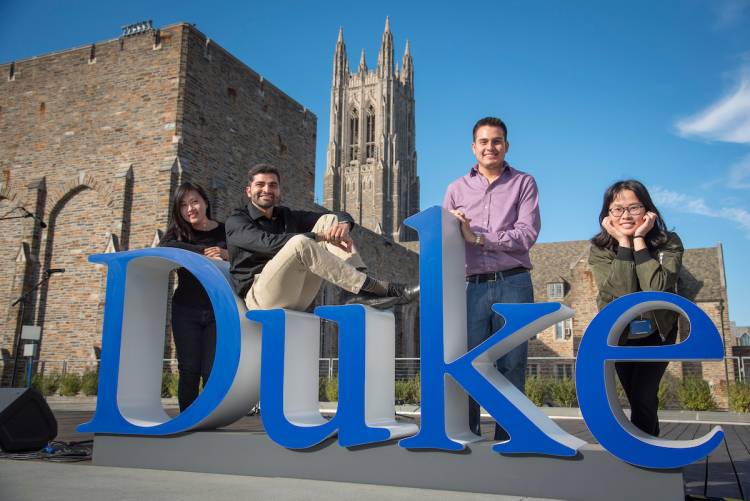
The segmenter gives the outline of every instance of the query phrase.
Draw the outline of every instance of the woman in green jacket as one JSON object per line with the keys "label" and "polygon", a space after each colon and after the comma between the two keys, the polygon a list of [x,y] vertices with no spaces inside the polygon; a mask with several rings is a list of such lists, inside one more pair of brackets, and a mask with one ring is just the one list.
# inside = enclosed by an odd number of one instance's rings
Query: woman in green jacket
{"label": "woman in green jacket", "polygon": [[[640,291],[663,291],[675,293],[682,262],[683,246],[677,234],[667,231],[665,223],[644,185],[636,180],[617,181],[606,190],[599,218],[602,230],[592,238],[589,260],[598,289],[597,305],[600,310],[613,300],[624,295]],[[615,362],[616,370],[631,406],[631,421],[637,428],[653,436],[659,436],[658,405],[658,390],[660,381],[667,367],[668,362]],[[621,336],[620,345],[637,346],[649,346],[676,343],[678,327],[678,314],[668,310],[654,310],[631,322]]]}

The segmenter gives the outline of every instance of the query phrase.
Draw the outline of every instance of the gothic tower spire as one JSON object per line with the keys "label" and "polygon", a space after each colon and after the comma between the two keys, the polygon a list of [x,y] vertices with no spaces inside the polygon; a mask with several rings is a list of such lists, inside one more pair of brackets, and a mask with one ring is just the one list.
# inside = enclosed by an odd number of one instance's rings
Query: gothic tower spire
{"label": "gothic tower spire", "polygon": [[410,43],[407,38],[405,50],[402,62],[402,68],[400,76],[402,82],[413,95],[413,77],[414,79],[413,70],[413,60],[410,51]]}
{"label": "gothic tower spire", "polygon": [[394,73],[393,40],[390,28],[389,16],[386,20],[384,32],[383,31],[381,46],[378,57],[378,75],[382,78],[387,78],[392,77]]}
{"label": "gothic tower spire", "polygon": [[345,81],[345,77],[348,77],[348,61],[346,52],[346,48],[343,37],[343,27],[340,27],[334,55],[333,68],[333,83],[334,87],[338,87]]}
{"label": "gothic tower spire", "polygon": [[361,55],[359,64],[358,69],[358,73],[362,76],[366,75],[366,74],[368,70],[366,62],[365,49],[363,48],[361,52]]}

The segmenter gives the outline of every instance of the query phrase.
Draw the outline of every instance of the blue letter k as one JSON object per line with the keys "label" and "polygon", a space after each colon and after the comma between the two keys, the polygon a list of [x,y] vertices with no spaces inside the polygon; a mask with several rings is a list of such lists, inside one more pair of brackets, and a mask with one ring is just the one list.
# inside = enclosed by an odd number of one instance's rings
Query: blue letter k
{"label": "blue letter k", "polygon": [[420,301],[421,392],[422,419],[418,435],[400,441],[401,447],[459,450],[479,438],[469,430],[467,392],[494,417],[510,435],[510,440],[493,445],[493,451],[505,453],[532,453],[559,456],[574,456],[584,442],[560,429],[492,366],[495,360],[543,329],[573,315],[572,310],[557,303],[517,304],[495,304],[492,309],[506,319],[505,326],[467,354],[465,281],[464,276],[464,242],[460,235],[457,220],[448,212],[438,207],[433,207],[407,219],[407,223],[418,231],[420,239]]}

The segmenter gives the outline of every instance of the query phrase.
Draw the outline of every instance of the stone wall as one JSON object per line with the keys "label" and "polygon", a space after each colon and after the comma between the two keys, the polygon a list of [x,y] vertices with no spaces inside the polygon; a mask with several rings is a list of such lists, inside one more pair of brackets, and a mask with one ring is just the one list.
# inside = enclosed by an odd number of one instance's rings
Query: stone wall
{"label": "stone wall", "polygon": [[314,205],[315,146],[317,121],[316,116],[236,58],[192,27],[182,26],[185,36],[185,55],[186,67],[184,91],[179,97],[184,111],[176,132],[180,142],[180,157],[184,178],[196,181],[206,188],[212,198],[216,216],[221,220],[226,219],[232,209],[247,202],[244,192],[249,168],[259,163],[270,163],[280,168],[282,179],[282,196],[285,204],[296,208],[311,209]]}
{"label": "stone wall", "polygon": [[[54,53],[0,66],[0,168],[4,208],[24,207],[42,218],[49,225],[43,230],[31,219],[2,222],[4,238],[17,257],[15,268],[4,261],[0,274],[0,301],[5,312],[1,334],[4,359],[13,352],[13,339],[18,323],[18,307],[10,308],[11,299],[40,279],[44,268],[66,268],[65,274],[55,274],[26,304],[26,322],[42,326],[41,358],[92,359],[99,342],[104,280],[103,272],[87,262],[86,255],[122,248],[142,247],[150,244],[155,230],[166,223],[165,205],[169,196],[170,174],[159,169],[165,158],[175,158],[177,145],[173,140],[177,111],[176,89],[179,80],[181,44],[178,30],[167,30],[158,47],[151,33]],[[13,67],[13,78],[7,78]]]}

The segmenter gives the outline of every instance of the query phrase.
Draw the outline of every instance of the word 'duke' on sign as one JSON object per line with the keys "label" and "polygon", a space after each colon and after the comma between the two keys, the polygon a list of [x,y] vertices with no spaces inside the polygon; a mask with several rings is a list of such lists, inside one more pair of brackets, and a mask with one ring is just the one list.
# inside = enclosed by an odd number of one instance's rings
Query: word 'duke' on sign
{"label": "word 'duke' on sign", "polygon": [[[493,368],[493,361],[549,326],[573,316],[573,310],[559,303],[496,304],[491,308],[505,319],[504,327],[474,349],[467,351],[464,269],[464,245],[455,217],[437,206],[410,217],[406,222],[420,234],[420,278],[421,426],[394,420],[394,316],[360,305],[320,306],[311,314],[279,309],[248,311],[229,286],[226,265],[180,249],[156,248],[90,256],[90,261],[107,266],[108,272],[97,407],[93,420],[78,427],[79,431],[107,434],[161,436],[225,426],[246,415],[259,400],[268,437],[285,448],[308,449],[336,433],[340,446],[356,446],[400,438],[399,446],[409,449],[459,450],[479,438],[469,432],[467,394],[473,396],[508,432],[511,439],[493,445],[493,451],[508,454],[542,454],[550,456],[574,456],[584,442],[561,429]],[[671,441],[645,435],[629,423],[615,395],[615,361],[722,360],[724,351],[721,337],[709,317],[692,302],[670,293],[640,292],[613,301],[592,320],[580,343],[576,365],[576,384],[581,412],[592,434],[606,450],[626,462],[649,468],[676,468],[705,458],[724,438],[720,426],[699,439]],[[159,401],[169,272],[178,265],[187,269],[204,285],[213,306],[217,326],[215,362],[207,384],[192,405],[173,419],[165,413]],[[691,334],[677,346],[617,347],[617,339],[627,324],[643,312],[655,309],[671,309],[689,319]],[[336,415],[330,421],[320,415],[317,401],[320,319],[337,322],[339,341],[339,401]]]}

